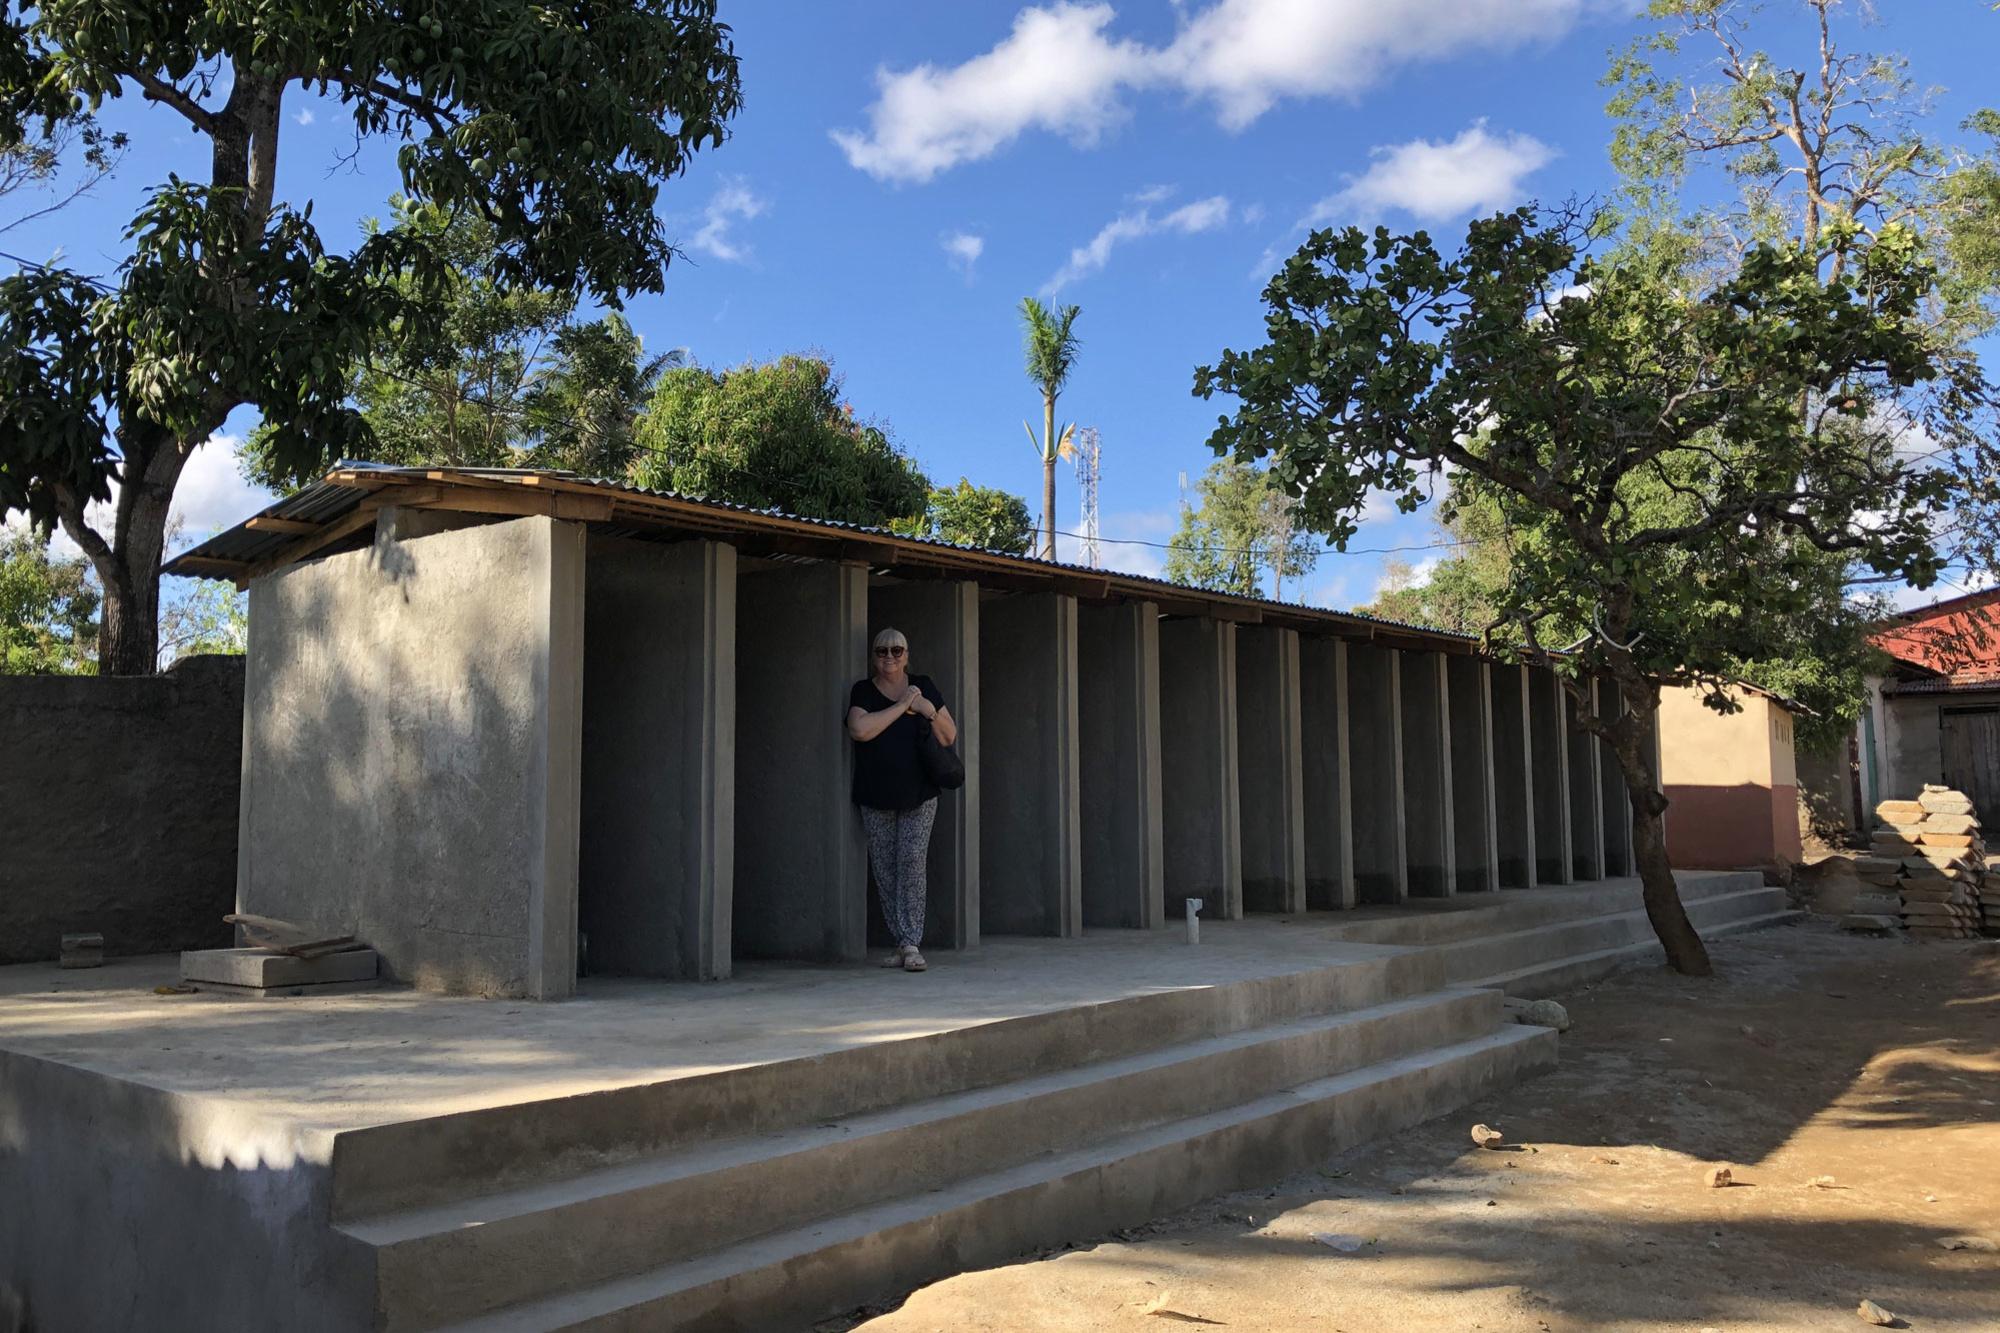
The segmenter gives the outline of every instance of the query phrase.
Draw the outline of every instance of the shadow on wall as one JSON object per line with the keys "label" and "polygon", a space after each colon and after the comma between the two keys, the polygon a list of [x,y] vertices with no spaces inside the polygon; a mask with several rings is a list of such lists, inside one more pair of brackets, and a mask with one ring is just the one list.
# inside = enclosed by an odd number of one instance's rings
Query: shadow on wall
{"label": "shadow on wall", "polygon": [[387,977],[426,989],[516,995],[530,993],[531,905],[539,900],[545,858],[543,809],[550,772],[548,698],[549,540],[558,527],[547,520],[521,520],[402,539],[288,568],[252,585],[245,759],[252,786],[243,810],[242,904],[245,910],[355,934],[379,950]]}
{"label": "shadow on wall", "polygon": [[241,656],[186,657],[162,675],[146,677],[0,677],[0,807],[12,832],[0,850],[0,964],[53,960],[64,932],[99,932],[113,957],[228,945],[230,932],[220,917],[234,909],[245,672]]}

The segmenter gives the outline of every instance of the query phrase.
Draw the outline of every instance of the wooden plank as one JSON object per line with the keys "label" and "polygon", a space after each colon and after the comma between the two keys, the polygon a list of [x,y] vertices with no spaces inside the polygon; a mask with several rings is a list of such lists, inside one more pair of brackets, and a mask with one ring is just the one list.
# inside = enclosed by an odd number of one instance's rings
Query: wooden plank
{"label": "wooden plank", "polygon": [[304,559],[374,524],[379,505],[371,499],[349,515],[320,529],[318,535],[306,538],[285,548],[250,567],[245,574],[246,579],[254,579]]}
{"label": "wooden plank", "polygon": [[168,563],[175,573],[212,574],[220,577],[233,578],[252,568],[249,562],[189,554],[178,557]]}
{"label": "wooden plank", "polygon": [[321,530],[323,524],[274,516],[258,515],[248,519],[244,526],[255,531],[295,534],[313,534]]}

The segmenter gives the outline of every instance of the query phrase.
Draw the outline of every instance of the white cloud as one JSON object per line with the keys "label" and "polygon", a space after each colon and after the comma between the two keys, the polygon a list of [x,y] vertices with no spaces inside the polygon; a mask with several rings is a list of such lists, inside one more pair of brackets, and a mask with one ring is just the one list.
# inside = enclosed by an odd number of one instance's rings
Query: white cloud
{"label": "white cloud", "polygon": [[951,69],[924,64],[903,72],[877,71],[878,98],[869,111],[869,131],[836,130],[832,134],[852,165],[884,180],[923,182],[962,162],[987,157],[1031,128],[1060,134],[1079,146],[1089,146],[1125,114],[1117,98],[1122,87],[1138,78],[1146,55],[1139,45],[1108,39],[1103,31],[1115,16],[1110,3],[1082,5],[1064,2],[1046,8],[1030,7],[1018,13],[1011,33],[991,50]]}
{"label": "white cloud", "polygon": [[756,219],[768,210],[768,202],[756,195],[742,179],[730,179],[721,185],[704,210],[703,224],[688,243],[689,248],[725,262],[746,262],[751,256],[751,247],[732,234],[736,222]]}
{"label": "white cloud", "polygon": [[[1160,510],[1156,511],[1119,511],[1100,514],[1100,559],[1102,568],[1149,578],[1163,578],[1167,544],[1179,526],[1178,511]],[[1067,534],[1081,531],[1081,518],[1073,514],[1066,518],[1059,516],[1055,555],[1060,562],[1083,564],[1081,539]],[[1039,524],[1039,511],[1034,517]]]}
{"label": "white cloud", "polygon": [[1103,227],[1087,244],[1073,249],[1064,265],[1042,288],[1045,295],[1054,294],[1071,283],[1104,267],[1115,247],[1127,241],[1162,232],[1190,235],[1214,230],[1227,224],[1230,214],[1230,201],[1219,195],[1189,203],[1158,217],[1147,207],[1135,213],[1121,215]]}
{"label": "white cloud", "polygon": [[942,237],[940,243],[953,267],[957,268],[970,280],[977,262],[983,254],[985,243],[984,238],[976,234],[955,231]]}
{"label": "white cloud", "polygon": [[301,107],[295,114],[293,118],[297,124],[303,127],[312,125],[316,119],[314,112],[308,107]]}
{"label": "white cloud", "polygon": [[1354,215],[1399,210],[1426,221],[1443,222],[1470,213],[1495,211],[1522,202],[1526,178],[1556,158],[1558,151],[1523,133],[1493,134],[1481,119],[1452,140],[1440,142],[1421,139],[1372,149],[1373,164],[1343,190],[1316,205],[1307,219],[1308,225],[1350,220]]}
{"label": "white cloud", "polygon": [[1174,187],[1169,185],[1154,185],[1141,190],[1130,196],[1131,201],[1143,205],[1150,205],[1163,202],[1174,193]]}
{"label": "white cloud", "polygon": [[1497,53],[1563,36],[1597,0],[1297,0],[1217,0],[1183,18],[1175,39],[1158,48],[1115,36],[1108,29],[1117,15],[1109,3],[1060,2],[1019,11],[1010,34],[988,51],[950,68],[926,63],[905,71],[880,70],[867,131],[833,131],[850,164],[883,180],[921,183],[954,166],[988,157],[1031,129],[1059,134],[1078,146],[1090,146],[1128,115],[1121,96],[1129,90],[1164,88],[1209,101],[1224,127],[1241,130],[1285,97],[1357,96],[1406,64],[1472,52]]}

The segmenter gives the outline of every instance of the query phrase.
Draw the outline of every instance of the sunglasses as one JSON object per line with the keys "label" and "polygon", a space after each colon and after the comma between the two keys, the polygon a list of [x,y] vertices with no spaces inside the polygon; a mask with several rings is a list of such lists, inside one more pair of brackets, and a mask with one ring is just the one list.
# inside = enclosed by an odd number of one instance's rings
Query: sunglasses
{"label": "sunglasses", "polygon": [[877,657],[900,658],[906,656],[907,648],[898,646],[876,648],[874,652]]}

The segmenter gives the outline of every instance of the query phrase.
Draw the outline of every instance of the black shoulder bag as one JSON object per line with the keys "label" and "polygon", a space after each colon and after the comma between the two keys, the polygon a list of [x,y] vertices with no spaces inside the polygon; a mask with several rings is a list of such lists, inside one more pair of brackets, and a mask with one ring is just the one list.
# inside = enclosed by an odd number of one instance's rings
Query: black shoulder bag
{"label": "black shoulder bag", "polygon": [[939,742],[928,724],[923,724],[918,741],[919,756],[927,781],[941,790],[956,790],[963,786],[965,779],[965,769],[961,758],[954,749]]}

